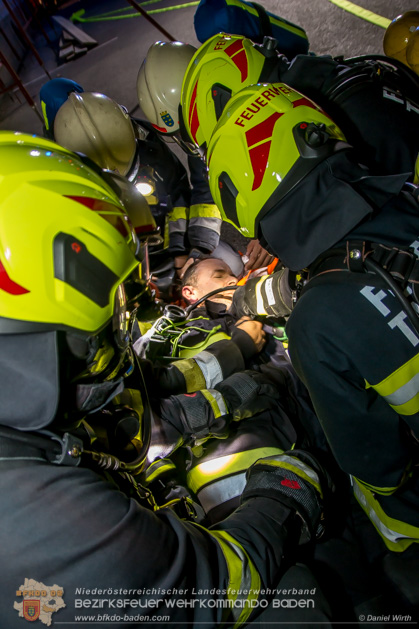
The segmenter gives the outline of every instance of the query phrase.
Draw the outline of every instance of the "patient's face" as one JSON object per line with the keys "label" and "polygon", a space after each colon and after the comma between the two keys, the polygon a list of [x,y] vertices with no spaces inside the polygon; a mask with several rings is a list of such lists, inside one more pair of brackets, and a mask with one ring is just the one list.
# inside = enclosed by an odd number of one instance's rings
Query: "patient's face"
{"label": "patient's face", "polygon": [[[198,265],[196,271],[196,280],[193,286],[191,285],[184,287],[184,295],[189,302],[193,303],[211,291],[221,287],[235,286],[238,281],[227,264],[222,260],[214,258],[210,258],[201,261]],[[234,291],[225,291],[211,297],[211,301],[224,304],[228,309],[231,305]]]}

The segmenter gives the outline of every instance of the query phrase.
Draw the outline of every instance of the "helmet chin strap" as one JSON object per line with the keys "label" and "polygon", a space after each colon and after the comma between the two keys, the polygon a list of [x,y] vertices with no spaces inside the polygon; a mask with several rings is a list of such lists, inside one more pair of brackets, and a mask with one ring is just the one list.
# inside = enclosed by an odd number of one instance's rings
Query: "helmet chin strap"
{"label": "helmet chin strap", "polygon": [[169,136],[183,151],[189,155],[199,157],[202,159],[203,155],[199,148],[195,146],[192,142],[187,142],[180,137],[176,134]]}
{"label": "helmet chin strap", "polygon": [[131,183],[135,182],[136,179],[141,165],[140,162],[140,157],[139,152],[137,147],[137,149],[134,158],[130,167],[130,169],[127,174],[126,177]]}

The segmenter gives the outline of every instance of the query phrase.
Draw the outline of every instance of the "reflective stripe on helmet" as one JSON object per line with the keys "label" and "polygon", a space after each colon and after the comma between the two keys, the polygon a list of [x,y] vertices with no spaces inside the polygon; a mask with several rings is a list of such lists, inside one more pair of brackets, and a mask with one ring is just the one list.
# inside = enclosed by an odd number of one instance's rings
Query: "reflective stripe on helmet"
{"label": "reflective stripe on helmet", "polygon": [[0,289],[10,294],[15,295],[21,295],[30,292],[30,291],[12,280],[9,276],[0,259]]}
{"label": "reflective stripe on helmet", "polygon": [[[247,84],[254,84],[258,82],[266,62],[266,58],[250,39],[237,35],[230,35],[223,33],[218,33],[203,44],[197,51],[189,64],[184,76],[181,94],[181,106],[184,116],[185,132],[197,146],[203,146],[209,142],[213,130],[229,97]],[[220,99],[220,89],[223,93]]]}
{"label": "reflective stripe on helmet", "polygon": [[196,137],[197,131],[199,127],[199,121],[197,113],[196,101],[197,91],[197,81],[194,87],[192,93],[191,101],[189,111],[189,123],[191,135],[193,140],[198,144]]}
{"label": "reflective stripe on helmet", "polygon": [[269,85],[259,84],[246,87],[238,91],[228,102],[212,133],[208,144],[207,157],[209,185],[214,201],[221,211],[224,220],[231,222],[247,236],[258,237],[259,221],[322,162],[338,151],[347,149],[343,135],[326,114],[314,102],[282,83],[274,83]]}
{"label": "reflective stripe on helmet", "polygon": [[224,47],[224,52],[230,57],[236,66],[239,70],[241,75],[241,81],[242,83],[247,79],[248,75],[248,63],[246,53],[243,44],[243,40],[237,40],[225,48]]}
{"label": "reflective stripe on helmet", "polygon": [[[2,239],[0,250],[2,296],[0,302],[0,326],[3,333],[31,332],[40,329],[70,329],[95,334],[108,324],[113,314],[115,293],[118,287],[130,274],[138,264],[136,260],[137,241],[124,207],[112,189],[99,173],[81,160],[77,155],[51,141],[27,134],[2,131],[0,135],[1,156],[0,161],[2,175],[0,184]],[[27,262],[27,238],[31,244],[31,264]],[[16,231],[16,221],[21,225]]]}

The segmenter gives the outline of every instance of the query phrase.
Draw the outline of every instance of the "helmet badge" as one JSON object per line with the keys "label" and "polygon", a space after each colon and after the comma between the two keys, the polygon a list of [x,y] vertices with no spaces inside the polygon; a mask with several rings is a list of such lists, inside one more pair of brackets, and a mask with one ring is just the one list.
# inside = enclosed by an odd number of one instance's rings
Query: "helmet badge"
{"label": "helmet badge", "polygon": [[166,126],[170,127],[174,126],[174,121],[172,117],[168,112],[169,111],[164,111],[159,113],[163,121],[166,125]]}

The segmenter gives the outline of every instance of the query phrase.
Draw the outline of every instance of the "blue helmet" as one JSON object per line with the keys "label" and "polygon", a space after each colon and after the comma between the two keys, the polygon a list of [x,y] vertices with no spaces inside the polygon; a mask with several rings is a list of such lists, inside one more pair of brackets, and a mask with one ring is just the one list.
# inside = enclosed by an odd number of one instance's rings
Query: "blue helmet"
{"label": "blue helmet", "polygon": [[67,101],[68,97],[71,92],[76,92],[80,93],[84,91],[83,87],[74,81],[69,79],[61,78],[55,78],[42,86],[40,92],[40,100],[47,133],[53,137],[53,127],[56,114],[63,103]]}

